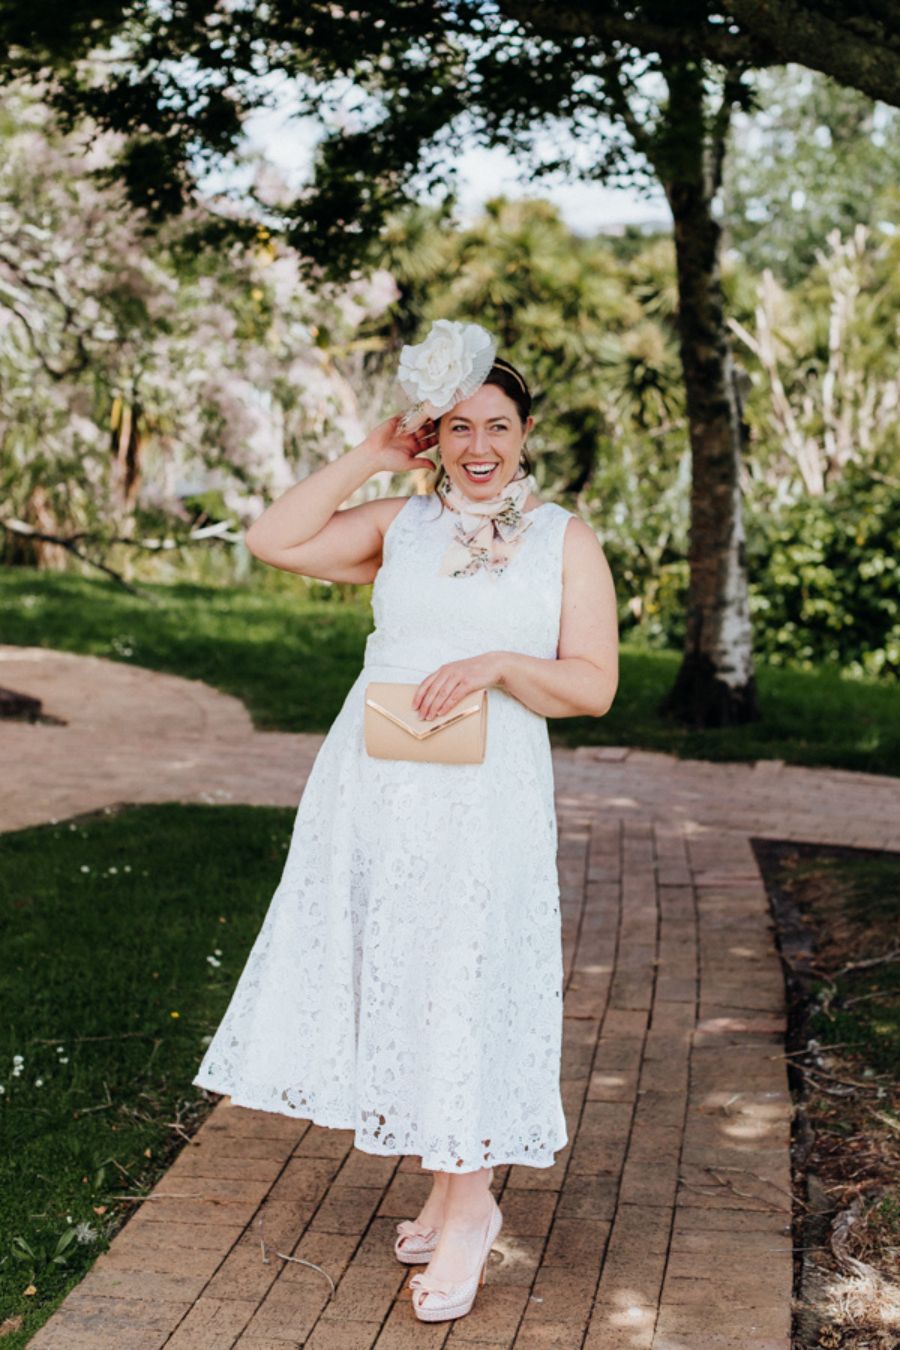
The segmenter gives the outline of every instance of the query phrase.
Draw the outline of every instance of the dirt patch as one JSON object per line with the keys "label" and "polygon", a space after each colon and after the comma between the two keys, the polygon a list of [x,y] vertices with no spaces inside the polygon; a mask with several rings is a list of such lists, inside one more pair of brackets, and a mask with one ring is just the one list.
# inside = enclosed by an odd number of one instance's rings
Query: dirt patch
{"label": "dirt patch", "polygon": [[897,1350],[900,1338],[900,853],[766,840],[751,841],[769,893],[785,975],[789,1013],[787,1045],[789,1080],[795,1107],[792,1144],[795,1269],[793,1350]]}

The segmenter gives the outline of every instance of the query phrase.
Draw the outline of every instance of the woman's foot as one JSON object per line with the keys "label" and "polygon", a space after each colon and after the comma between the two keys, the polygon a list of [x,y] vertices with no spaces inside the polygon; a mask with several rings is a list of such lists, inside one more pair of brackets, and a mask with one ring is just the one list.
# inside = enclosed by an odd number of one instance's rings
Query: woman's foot
{"label": "woman's foot", "polygon": [[[489,1255],[503,1224],[503,1218],[499,1207],[488,1191],[488,1215],[482,1231],[474,1244],[477,1253],[474,1260],[474,1266],[461,1280],[451,1281],[434,1275],[431,1265],[423,1272],[417,1272],[409,1281],[414,1312],[418,1319],[424,1321],[445,1321],[464,1316],[471,1310],[479,1288],[484,1283]],[[448,1217],[444,1232],[449,1232],[450,1221]]]}
{"label": "woman's foot", "polygon": [[448,1197],[434,1250],[428,1263],[427,1270],[429,1280],[437,1284],[459,1283],[470,1277],[476,1267],[488,1220],[497,1204],[490,1190],[489,1183],[476,1188],[467,1188],[468,1193],[460,1195],[456,1186]]}

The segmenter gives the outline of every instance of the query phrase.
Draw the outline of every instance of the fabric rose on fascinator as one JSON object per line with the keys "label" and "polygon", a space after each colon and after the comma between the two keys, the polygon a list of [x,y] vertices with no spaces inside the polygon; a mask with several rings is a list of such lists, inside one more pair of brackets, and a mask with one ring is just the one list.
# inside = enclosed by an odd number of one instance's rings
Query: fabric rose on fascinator
{"label": "fabric rose on fascinator", "polygon": [[493,364],[497,346],[496,339],[479,324],[440,319],[434,321],[428,334],[421,343],[402,346],[397,379],[404,392],[414,403],[398,424],[402,432],[413,432],[428,419],[440,417],[457,403],[473,394],[485,380]]}

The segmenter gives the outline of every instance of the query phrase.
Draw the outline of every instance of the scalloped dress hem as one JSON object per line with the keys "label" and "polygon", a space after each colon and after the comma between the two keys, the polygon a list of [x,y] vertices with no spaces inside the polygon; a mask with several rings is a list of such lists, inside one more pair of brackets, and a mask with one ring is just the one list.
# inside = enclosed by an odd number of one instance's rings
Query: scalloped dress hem
{"label": "scalloped dress hem", "polygon": [[[555,1156],[548,1161],[536,1161],[535,1156],[522,1153],[499,1156],[495,1153],[480,1167],[448,1165],[447,1160],[413,1149],[387,1149],[374,1146],[369,1138],[358,1134],[354,1123],[328,1117],[322,1114],[300,1115],[293,1111],[283,1111],[273,1105],[255,1101],[245,1097],[238,1098],[228,1092],[220,1094],[229,1098],[231,1105],[247,1109],[258,1110],[292,1119],[317,1125],[324,1128],[354,1131],[353,1147],[368,1154],[385,1157],[419,1157],[422,1161],[422,1169],[428,1171],[442,1171],[460,1174],[478,1171],[484,1168],[511,1165],[527,1166],[542,1169],[548,1169],[556,1165],[557,1160]],[[562,1141],[551,1148],[550,1152],[556,1154],[568,1145],[568,1135],[564,1134]],[[205,1090],[215,1092],[220,1091],[195,1079],[194,1083]]]}

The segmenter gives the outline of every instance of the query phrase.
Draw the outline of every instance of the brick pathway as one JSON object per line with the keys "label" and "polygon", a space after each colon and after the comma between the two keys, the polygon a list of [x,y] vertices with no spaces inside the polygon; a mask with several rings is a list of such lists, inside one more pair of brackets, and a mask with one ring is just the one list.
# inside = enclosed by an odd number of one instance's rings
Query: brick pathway
{"label": "brick pathway", "polygon": [[[396,1221],[414,1215],[430,1184],[415,1158],[379,1158],[353,1149],[351,1134],[221,1102],[156,1187],[29,1346],[37,1350],[294,1350],[400,1350],[476,1341],[485,1350],[789,1350],[791,1276],[789,1138],[791,1109],[783,1054],[784,992],[765,895],[749,840],[755,836],[883,847],[900,847],[900,781],[879,776],[788,767],[776,761],[715,765],[640,750],[555,750],[566,977],[563,1095],[571,1140],[552,1169],[496,1168],[495,1190],[506,1218],[473,1312],[453,1324],[419,1324],[409,1303],[408,1276],[390,1254]],[[127,801],[233,801],[295,805],[322,737],[255,732],[241,703],[200,684],[111,662],[31,648],[0,647],[0,683],[36,693],[67,725],[6,725],[0,736],[17,774],[0,785],[0,828],[11,829]],[[325,1267],[337,1286],[308,1266],[262,1256],[258,1224],[269,1244]]]}

